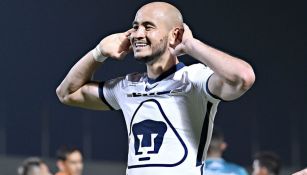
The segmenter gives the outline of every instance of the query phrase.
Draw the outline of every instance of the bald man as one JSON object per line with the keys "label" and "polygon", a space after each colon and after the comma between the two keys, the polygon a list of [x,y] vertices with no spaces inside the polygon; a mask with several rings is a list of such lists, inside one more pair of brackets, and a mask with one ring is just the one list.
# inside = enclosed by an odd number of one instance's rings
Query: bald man
{"label": "bald man", "polygon": [[[128,132],[129,143],[127,175],[199,175],[203,173],[203,163],[211,136],[214,117],[216,113],[218,103],[222,100],[230,101],[236,99],[245,93],[254,83],[255,77],[252,67],[244,61],[217,50],[194,38],[191,31],[187,25],[183,23],[182,16],[179,10],[171,4],[160,2],[154,2],[142,6],[136,13],[132,28],[122,33],[118,33],[107,36],[92,50],[85,55],[74,65],[56,91],[61,102],[68,105],[97,110],[122,110],[124,115]],[[92,81],[91,77],[106,59],[122,59],[132,50],[134,57],[145,64],[147,69],[147,73],[135,73],[103,82]],[[178,56],[187,54],[201,62],[194,65],[186,66],[178,60]]]}
{"label": "bald man", "polygon": [[18,169],[18,175],[51,175],[51,174],[47,165],[44,161],[37,157],[30,157],[26,159]]}

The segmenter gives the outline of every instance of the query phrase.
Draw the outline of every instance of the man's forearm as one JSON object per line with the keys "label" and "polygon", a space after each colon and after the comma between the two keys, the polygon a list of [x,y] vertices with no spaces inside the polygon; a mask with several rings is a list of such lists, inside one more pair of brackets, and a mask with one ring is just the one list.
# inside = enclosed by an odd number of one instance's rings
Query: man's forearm
{"label": "man's forearm", "polygon": [[253,71],[250,65],[244,61],[227,54],[211,47],[205,44],[198,40],[193,38],[188,41],[187,41],[186,45],[187,47],[185,52],[201,62],[205,64],[210,67],[213,71],[221,77],[229,84],[233,84],[244,83],[245,79],[249,78],[246,76],[254,75]]}
{"label": "man's forearm", "polygon": [[62,82],[58,87],[56,91],[59,98],[64,98],[65,96],[70,94],[76,91],[85,84],[92,80],[91,79],[91,78],[94,73],[101,64],[101,63],[94,60],[93,56],[92,51],[90,51],[77,62],[71,69],[65,78]]}

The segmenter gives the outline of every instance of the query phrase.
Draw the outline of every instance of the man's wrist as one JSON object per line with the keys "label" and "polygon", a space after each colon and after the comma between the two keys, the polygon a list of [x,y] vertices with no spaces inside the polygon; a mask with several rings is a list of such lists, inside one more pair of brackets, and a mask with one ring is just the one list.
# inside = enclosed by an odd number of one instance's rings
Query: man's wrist
{"label": "man's wrist", "polygon": [[184,50],[186,54],[193,56],[194,53],[196,48],[198,48],[198,45],[202,43],[202,42],[197,39],[193,38],[190,38],[186,40],[185,43],[185,50]]}
{"label": "man's wrist", "polygon": [[184,53],[188,54],[189,56],[192,49],[193,51],[193,42],[196,42],[192,40],[194,40],[194,38],[188,38],[190,39],[186,39],[183,44],[184,44],[185,48],[184,46]]}
{"label": "man's wrist", "polygon": [[92,50],[92,54],[95,61],[100,62],[104,62],[108,57],[103,55],[100,49],[99,44]]}

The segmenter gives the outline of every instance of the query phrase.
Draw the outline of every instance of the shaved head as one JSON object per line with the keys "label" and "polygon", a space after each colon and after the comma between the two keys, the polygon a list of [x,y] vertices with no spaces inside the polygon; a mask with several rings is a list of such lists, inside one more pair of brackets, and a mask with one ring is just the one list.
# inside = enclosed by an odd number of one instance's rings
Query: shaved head
{"label": "shaved head", "polygon": [[164,22],[167,26],[169,30],[173,29],[175,27],[182,27],[183,25],[183,19],[181,14],[179,10],[174,6],[168,3],[164,2],[151,2],[153,3],[149,3],[141,7],[138,11],[135,18],[137,18],[138,15],[142,15],[145,13],[151,13],[151,17],[152,16],[156,18],[162,22]]}
{"label": "shaved head", "polygon": [[183,23],[182,16],[179,10],[171,4],[163,2],[153,2],[142,6],[137,12],[133,24],[133,29],[130,36],[130,40],[134,53],[134,57],[139,61],[150,64],[162,58],[169,58],[171,54],[168,48],[170,47],[174,47],[180,43],[183,32]]}

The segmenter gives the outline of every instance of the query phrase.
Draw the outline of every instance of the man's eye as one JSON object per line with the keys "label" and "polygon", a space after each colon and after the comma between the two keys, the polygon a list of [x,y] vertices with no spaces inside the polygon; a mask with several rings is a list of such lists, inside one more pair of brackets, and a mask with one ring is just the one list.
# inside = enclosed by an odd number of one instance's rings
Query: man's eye
{"label": "man's eye", "polygon": [[133,26],[133,29],[137,30],[138,28],[138,26]]}
{"label": "man's eye", "polygon": [[146,30],[150,30],[154,27],[150,26],[146,26],[145,28]]}

